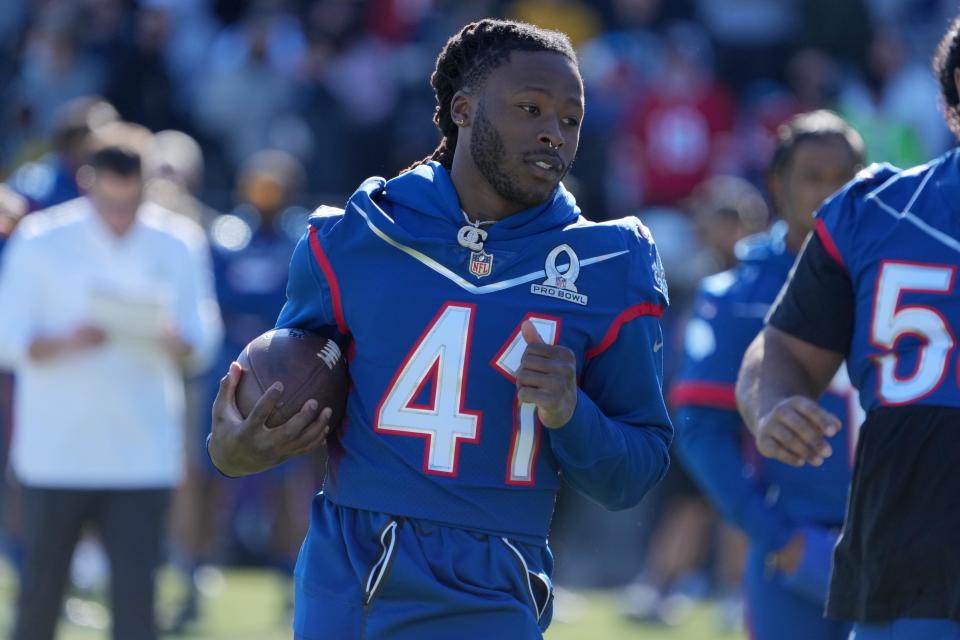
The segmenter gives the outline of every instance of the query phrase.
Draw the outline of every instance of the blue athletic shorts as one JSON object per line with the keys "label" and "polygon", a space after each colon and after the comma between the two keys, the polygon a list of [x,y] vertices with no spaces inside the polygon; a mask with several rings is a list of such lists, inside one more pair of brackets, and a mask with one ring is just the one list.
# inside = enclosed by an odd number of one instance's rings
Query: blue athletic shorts
{"label": "blue athletic shorts", "polygon": [[338,506],[320,494],[314,498],[310,528],[298,558],[295,577],[294,633],[300,640],[441,640],[540,639],[552,616],[552,557],[548,547],[521,543],[509,539],[422,521]]}

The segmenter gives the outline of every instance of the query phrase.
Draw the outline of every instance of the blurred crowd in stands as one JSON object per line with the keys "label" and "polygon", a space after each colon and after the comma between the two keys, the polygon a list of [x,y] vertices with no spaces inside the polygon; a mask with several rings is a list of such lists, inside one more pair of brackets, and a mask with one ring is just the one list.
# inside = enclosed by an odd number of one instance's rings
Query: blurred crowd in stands
{"label": "blurred crowd in stands", "polygon": [[[953,142],[939,113],[938,86],[928,64],[934,44],[957,8],[946,0],[218,0],[5,0],[0,20],[0,246],[18,218],[81,195],[76,176],[99,130],[119,121],[137,124],[147,198],[196,221],[208,233],[225,336],[221,355],[209,372],[190,383],[187,490],[174,504],[175,554],[189,571],[206,562],[254,560],[288,570],[305,524],[306,502],[317,484],[318,464],[303,464],[272,484],[255,481],[223,485],[203,459],[202,444],[215,382],[247,341],[270,327],[282,304],[287,262],[309,212],[320,204],[339,205],[367,175],[391,176],[434,149],[438,136],[431,120],[435,105],[428,80],[438,51],[448,36],[470,20],[486,16],[510,17],[566,31],[578,49],[588,105],[579,154],[566,183],[588,218],[599,220],[636,214],[654,231],[670,282],[673,306],[665,318],[667,381],[679,358],[685,307],[700,278],[733,265],[735,241],[767,227],[772,217],[764,184],[776,128],[795,113],[824,108],[835,110],[861,131],[869,159],[907,167],[938,155]],[[673,480],[637,510],[607,516],[575,495],[564,495],[556,526],[557,580],[573,586],[613,586],[634,580],[665,593],[702,573],[714,548],[710,510],[687,480]],[[0,383],[0,416],[10,415],[10,380]],[[722,568],[706,582],[736,584],[736,569]],[[643,609],[636,617],[670,617],[661,610]],[[659,523],[677,534],[657,535]],[[233,496],[222,500],[214,484]]]}

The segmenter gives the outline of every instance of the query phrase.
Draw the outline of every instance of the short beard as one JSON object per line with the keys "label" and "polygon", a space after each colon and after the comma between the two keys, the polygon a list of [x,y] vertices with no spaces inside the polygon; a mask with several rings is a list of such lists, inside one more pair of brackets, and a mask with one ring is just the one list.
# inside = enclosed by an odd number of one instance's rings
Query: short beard
{"label": "short beard", "polygon": [[524,209],[530,208],[545,201],[553,191],[553,187],[547,193],[524,190],[505,169],[506,162],[506,152],[501,135],[486,116],[482,100],[478,106],[473,125],[469,151],[472,159],[482,175],[501,198]]}

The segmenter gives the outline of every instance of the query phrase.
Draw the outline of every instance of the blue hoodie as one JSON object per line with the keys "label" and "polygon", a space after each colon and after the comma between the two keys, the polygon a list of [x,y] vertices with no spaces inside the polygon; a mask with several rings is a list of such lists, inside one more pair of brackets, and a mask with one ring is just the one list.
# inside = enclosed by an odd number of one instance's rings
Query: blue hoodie
{"label": "blue hoodie", "polygon": [[[635,218],[597,225],[582,219],[573,197],[560,185],[546,202],[487,226],[481,252],[460,246],[457,232],[467,224],[447,170],[430,162],[389,181],[371,177],[351,196],[344,210],[322,208],[313,218],[291,261],[286,304],[276,325],[339,333],[347,349],[352,384],[344,422],[330,441],[331,462],[324,490],[327,498],[339,505],[426,520],[545,545],[561,473],[570,484],[611,509],[633,506],[665,473],[672,430],[663,399],[659,317],[667,301],[660,264],[650,234]],[[525,344],[518,330],[523,319],[531,319],[545,341],[566,346],[576,355],[579,386],[576,410],[567,425],[553,431],[540,425],[533,406],[517,405],[514,374]]]}

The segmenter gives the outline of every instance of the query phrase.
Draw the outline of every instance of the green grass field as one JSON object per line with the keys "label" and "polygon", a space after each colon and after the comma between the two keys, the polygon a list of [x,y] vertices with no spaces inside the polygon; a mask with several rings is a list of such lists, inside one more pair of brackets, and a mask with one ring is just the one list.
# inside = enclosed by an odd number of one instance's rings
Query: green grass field
{"label": "green grass field", "polygon": [[[258,570],[229,570],[222,573],[223,579],[213,579],[208,587],[203,617],[188,635],[165,637],[187,640],[290,640],[291,633],[284,617],[283,588],[275,575]],[[608,593],[590,592],[561,596],[555,621],[546,636],[547,640],[741,640],[739,635],[721,634],[716,631],[716,612],[710,605],[699,606],[684,624],[676,629],[630,623],[617,615],[615,598]],[[11,573],[7,567],[0,567],[0,635],[9,628],[15,592]],[[176,601],[182,589],[182,584],[171,572],[165,572],[161,581],[160,615],[169,614],[172,603]],[[105,640],[108,636],[106,632],[65,623],[60,626],[59,640]],[[104,611],[102,607],[79,604],[76,599],[69,603],[78,617],[87,616],[93,623],[104,624]]]}

